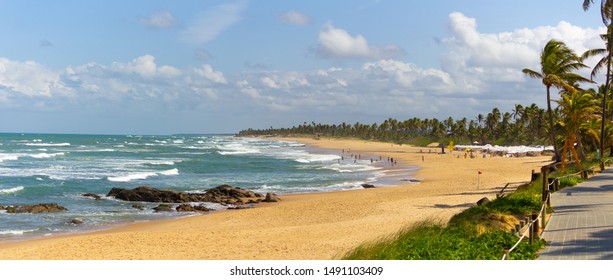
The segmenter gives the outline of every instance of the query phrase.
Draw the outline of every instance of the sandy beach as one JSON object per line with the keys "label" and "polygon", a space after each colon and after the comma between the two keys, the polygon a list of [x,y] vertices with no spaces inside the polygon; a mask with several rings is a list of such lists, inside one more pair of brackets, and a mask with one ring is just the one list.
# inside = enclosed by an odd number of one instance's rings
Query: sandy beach
{"label": "sandy beach", "polygon": [[[161,259],[172,260],[197,259],[334,259],[361,243],[394,233],[400,229],[422,220],[431,219],[447,222],[450,217],[472,205],[483,196],[493,198],[498,189],[508,182],[528,181],[532,170],[548,163],[549,157],[533,157],[515,158],[489,157],[464,158],[463,153],[457,158],[458,153],[441,155],[436,153],[441,149],[412,147],[358,140],[323,140],[282,138],[301,142],[310,146],[334,150],[340,155],[342,150],[356,154],[378,155],[384,158],[393,157],[401,165],[419,166],[417,173],[406,176],[423,179],[421,183],[391,187],[324,193],[285,195],[280,203],[262,204],[252,209],[220,211],[215,213],[172,220],[138,223],[109,230],[0,244],[0,259],[109,259],[114,260],[137,259]],[[477,171],[481,171],[479,190],[477,184]]]}

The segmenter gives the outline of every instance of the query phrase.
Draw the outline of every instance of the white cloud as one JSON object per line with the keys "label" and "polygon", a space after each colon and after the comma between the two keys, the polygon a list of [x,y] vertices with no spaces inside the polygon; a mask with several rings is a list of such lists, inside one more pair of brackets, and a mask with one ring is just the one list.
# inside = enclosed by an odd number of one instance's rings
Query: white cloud
{"label": "white cloud", "polygon": [[302,26],[311,24],[313,20],[309,17],[301,13],[294,11],[290,11],[279,15],[279,19],[283,22],[285,23],[289,23]]}
{"label": "white cloud", "polygon": [[199,14],[194,21],[189,24],[183,32],[182,36],[185,41],[198,45],[204,44],[214,39],[222,32],[242,19],[241,13],[247,5],[245,1],[223,4],[212,9]]}
{"label": "white cloud", "polygon": [[141,23],[151,28],[168,28],[176,26],[177,21],[171,12],[165,10],[163,11],[159,11],[154,13],[148,17],[141,19]]}
{"label": "white cloud", "polygon": [[164,66],[159,67],[157,70],[157,72],[160,77],[167,78],[174,78],[179,76],[182,74],[180,70],[171,66],[164,65]]}
{"label": "white cloud", "polygon": [[113,70],[126,73],[135,73],[145,78],[151,78],[155,76],[157,72],[157,66],[155,62],[155,58],[151,55],[145,55],[135,59],[128,63],[124,63],[114,62],[112,65]]}
{"label": "white cloud", "polygon": [[263,77],[261,80],[263,84],[267,86],[268,87],[275,89],[278,89],[279,87],[274,80],[269,77]]}
{"label": "white cloud", "polygon": [[116,62],[112,63],[111,68],[114,71],[129,74],[136,74],[143,78],[149,79],[154,78],[171,78],[179,76],[181,73],[181,71],[171,66],[162,66],[158,67],[155,61],[155,57],[151,55],[147,54],[139,57],[127,63]]}
{"label": "white cloud", "polygon": [[[502,93],[507,91],[504,84],[525,82],[528,78],[520,71],[524,68],[539,69],[540,53],[548,40],[555,39],[563,41],[579,55],[591,48],[603,47],[599,35],[604,32],[604,28],[596,29],[578,27],[563,21],[555,26],[543,26],[535,28],[523,28],[507,32],[495,33],[480,33],[477,28],[477,20],[457,12],[449,14],[449,25],[450,36],[441,41],[449,50],[442,55],[442,70],[448,73],[456,83],[458,92],[494,95],[498,91]],[[588,69],[583,74],[587,75]]]}
{"label": "white cloud", "polygon": [[213,69],[210,65],[206,64],[205,64],[200,68],[195,68],[193,69],[195,73],[206,79],[215,83],[224,84],[228,83],[222,72],[213,70]]}
{"label": "white cloud", "polygon": [[39,96],[46,97],[50,97],[55,94],[58,95],[71,95],[75,93],[62,82],[58,73],[34,61],[13,61],[6,58],[0,57],[0,91],[5,99],[9,96],[16,95],[23,95],[33,97]]}
{"label": "white cloud", "polygon": [[328,24],[320,32],[318,36],[318,43],[317,54],[325,58],[364,58],[377,59],[394,57],[404,53],[404,51],[399,47],[394,45],[380,46],[371,46],[365,37],[361,35],[353,36],[343,29],[337,28],[330,24]]}

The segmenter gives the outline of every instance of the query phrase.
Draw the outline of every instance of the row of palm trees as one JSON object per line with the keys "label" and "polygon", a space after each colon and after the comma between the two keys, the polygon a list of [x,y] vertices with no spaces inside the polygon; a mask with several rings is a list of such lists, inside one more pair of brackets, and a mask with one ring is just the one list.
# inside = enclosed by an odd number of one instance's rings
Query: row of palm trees
{"label": "row of palm trees", "polygon": [[464,118],[456,120],[451,117],[441,120],[435,118],[427,119],[413,118],[401,121],[393,118],[388,119],[379,124],[375,123],[369,125],[357,122],[353,124],[342,123],[337,125],[307,123],[289,128],[249,129],[239,132],[240,136],[259,135],[316,135],[326,137],[348,137],[398,143],[417,143],[454,141],[454,143],[472,144],[477,143],[489,143],[505,145],[520,144],[528,145],[533,144],[547,144],[546,116],[545,110],[534,104],[525,107],[517,104],[511,112],[501,112],[497,107],[487,114],[481,114],[470,120]]}

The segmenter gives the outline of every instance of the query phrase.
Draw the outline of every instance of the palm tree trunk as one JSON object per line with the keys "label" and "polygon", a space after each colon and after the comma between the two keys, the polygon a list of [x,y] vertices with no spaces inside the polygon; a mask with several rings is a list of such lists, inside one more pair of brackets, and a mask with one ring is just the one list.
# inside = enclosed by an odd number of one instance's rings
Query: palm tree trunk
{"label": "palm tree trunk", "polygon": [[[606,142],[604,138],[605,136],[605,127],[606,115],[607,107],[606,109],[607,101],[607,96],[610,90],[611,80],[611,64],[613,53],[613,33],[611,30],[611,25],[607,26],[609,38],[608,37],[607,47],[608,51],[607,52],[607,72],[605,86],[605,91],[603,95],[602,105],[601,128],[601,135],[600,156],[601,154],[600,161],[600,166],[601,170],[604,170],[604,143]],[[613,153],[613,146],[610,151]]]}
{"label": "palm tree trunk", "polygon": [[581,165],[581,160],[578,155],[576,150],[574,147],[574,143],[573,145],[575,138],[574,134],[571,138],[572,143],[571,141],[570,146],[571,152],[573,155],[573,156],[577,162],[577,164],[579,171],[582,171],[583,169]]}
{"label": "palm tree trunk", "polygon": [[550,87],[551,86],[546,86],[547,92],[547,107],[549,119],[549,123],[550,129],[549,133],[550,135],[550,139],[554,148],[555,160],[555,162],[560,162],[561,160],[560,154],[555,140],[555,135],[553,119],[553,113],[551,108]]}
{"label": "palm tree trunk", "polygon": [[581,136],[576,134],[576,139],[578,151],[577,150],[580,159],[583,161],[587,159],[585,152],[584,146],[583,145]]}
{"label": "palm tree trunk", "polygon": [[[561,174],[564,174],[566,161],[566,156],[565,156],[561,158]],[[567,146],[567,140],[565,140],[564,143],[563,149],[562,153],[565,155],[566,154]]]}

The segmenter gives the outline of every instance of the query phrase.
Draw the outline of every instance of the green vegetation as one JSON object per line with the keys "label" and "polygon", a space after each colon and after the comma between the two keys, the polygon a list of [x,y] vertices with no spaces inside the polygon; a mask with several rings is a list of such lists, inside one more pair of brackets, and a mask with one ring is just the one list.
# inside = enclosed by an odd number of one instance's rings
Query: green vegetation
{"label": "green vegetation", "polygon": [[[540,210],[542,181],[540,179],[521,187],[512,194],[494,200],[484,205],[474,206],[454,216],[449,222],[447,226],[432,222],[423,222],[403,230],[392,236],[386,237],[376,241],[361,245],[345,255],[343,259],[424,259],[447,260],[476,259],[488,259],[493,260],[501,258],[503,250],[511,248],[520,238],[510,232],[518,220]],[[544,246],[544,241],[535,241],[534,243],[522,242],[510,255],[507,259],[534,259],[537,255],[537,251]]]}
{"label": "green vegetation", "polygon": [[[345,259],[357,260],[362,259],[431,260],[435,259],[442,260],[487,260],[500,259],[502,250],[512,247],[518,238],[511,233],[500,231],[488,231],[479,235],[474,227],[444,227],[435,223],[422,223],[406,229],[393,236],[379,242],[360,246],[345,256]],[[522,243],[511,256],[511,259],[534,259],[534,253],[542,246],[542,242],[536,242],[531,245],[527,243]]]}
{"label": "green vegetation", "polygon": [[512,112],[501,112],[497,107],[486,115],[479,114],[474,120],[463,119],[455,120],[450,117],[444,120],[440,120],[436,118],[428,119],[414,118],[402,121],[391,118],[385,120],[380,124],[374,123],[370,125],[360,123],[350,124],[344,123],[330,125],[326,124],[306,123],[291,128],[247,129],[238,133],[242,136],[275,135],[313,136],[330,137],[353,138],[422,146],[435,142],[443,142],[448,143],[452,141],[457,144],[492,143],[503,145],[521,144],[526,145],[536,144],[541,145],[547,144],[547,131],[544,125],[546,121],[546,112],[535,104],[528,106],[516,105]]}

